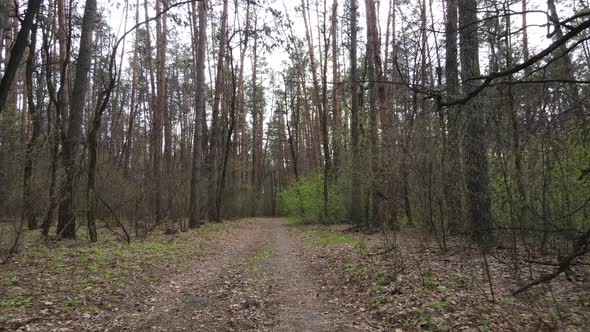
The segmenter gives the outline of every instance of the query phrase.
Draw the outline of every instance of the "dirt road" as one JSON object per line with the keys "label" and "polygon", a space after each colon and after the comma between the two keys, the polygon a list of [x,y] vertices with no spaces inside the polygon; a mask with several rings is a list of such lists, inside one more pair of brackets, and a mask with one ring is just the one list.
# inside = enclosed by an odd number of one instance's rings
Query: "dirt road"
{"label": "dirt road", "polygon": [[369,326],[354,321],[354,315],[343,306],[333,304],[322,296],[320,287],[311,277],[313,273],[305,262],[303,252],[308,248],[291,234],[283,219],[257,219],[234,226],[220,244],[219,252],[189,266],[181,273],[170,276],[169,283],[162,286],[158,292],[111,320],[107,329],[111,331],[225,331],[245,330],[264,331],[353,331],[370,330]]}
{"label": "dirt road", "polygon": [[512,297],[509,292],[519,286],[511,264],[505,264],[512,252],[497,252],[500,258],[489,259],[489,270],[493,272],[494,301],[490,301],[489,285],[478,248],[466,248],[462,240],[450,243],[449,253],[440,253],[437,244],[409,234],[399,234],[393,243],[383,233],[354,232],[345,225],[301,225],[289,228],[284,219],[253,219],[206,225],[198,229],[175,234],[154,234],[149,238],[124,245],[112,237],[95,244],[82,241],[36,242],[29,236],[28,247],[0,270],[0,331],[61,331],[385,331],[446,330],[477,331],[586,331],[590,320],[587,264],[575,271],[574,279],[564,276],[521,297]]}

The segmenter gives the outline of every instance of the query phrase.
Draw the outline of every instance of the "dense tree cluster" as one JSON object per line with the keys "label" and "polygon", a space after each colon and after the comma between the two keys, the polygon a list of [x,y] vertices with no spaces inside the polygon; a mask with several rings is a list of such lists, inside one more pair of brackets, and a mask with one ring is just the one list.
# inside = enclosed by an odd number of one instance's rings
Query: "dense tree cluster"
{"label": "dense tree cluster", "polygon": [[[57,238],[74,238],[81,224],[95,242],[97,220],[123,232],[128,240],[163,226],[168,232],[198,227],[205,220],[284,213],[311,222],[349,222],[396,230],[409,225],[436,239],[443,251],[450,236],[460,236],[478,243],[485,250],[508,243],[513,251],[556,248],[570,257],[587,251],[590,242],[588,100],[590,11],[585,0],[535,2],[523,0],[340,1],[302,1],[294,6],[276,1],[153,1],[120,3],[121,21],[115,23],[102,2],[86,1],[30,0],[25,7],[17,1],[0,0],[0,69],[0,220],[17,222],[15,237],[26,227],[49,235],[54,224]],[[10,248],[15,241],[0,238]]]}

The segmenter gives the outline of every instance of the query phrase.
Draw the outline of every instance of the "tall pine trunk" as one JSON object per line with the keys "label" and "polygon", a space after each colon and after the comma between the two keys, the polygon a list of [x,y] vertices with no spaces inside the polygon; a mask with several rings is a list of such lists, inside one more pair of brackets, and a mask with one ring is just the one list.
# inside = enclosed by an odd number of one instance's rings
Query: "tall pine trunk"
{"label": "tall pine trunk", "polygon": [[341,121],[340,90],[338,64],[338,40],[337,35],[338,33],[337,28],[338,14],[337,10],[338,6],[338,1],[334,0],[332,5],[331,28],[331,36],[332,40],[331,44],[332,62],[332,79],[333,83],[332,94],[333,121],[332,130],[332,145],[333,151],[332,172],[335,179],[338,175],[340,170],[341,154],[342,149],[340,136],[342,135],[341,130]]}
{"label": "tall pine trunk", "polygon": [[351,114],[351,137],[352,163],[351,186],[351,222],[358,224],[363,222],[361,203],[361,165],[360,142],[359,104],[358,95],[357,49],[357,10],[358,5],[356,0],[351,0],[350,5],[350,60]]}
{"label": "tall pine trunk", "polygon": [[203,151],[202,150],[202,137],[203,117],[205,110],[205,70],[206,40],[207,14],[206,1],[202,1],[198,3],[199,9],[199,33],[197,45],[198,56],[197,61],[196,77],[195,116],[193,143],[192,162],[190,190],[189,215],[189,228],[197,228],[201,223],[200,210],[201,206],[199,201],[201,197],[201,168]]}
{"label": "tall pine trunk", "polygon": [[92,41],[92,36],[95,24],[96,8],[96,0],[86,0],[81,32],[78,59],[68,120],[68,130],[62,143],[62,161],[65,171],[61,187],[62,192],[58,212],[58,219],[57,232],[58,236],[65,238],[75,238],[76,222],[74,200],[76,188],[77,164],[82,137],[82,123],[86,94],[88,89],[89,75],[91,63],[91,55],[93,46]]}
{"label": "tall pine trunk", "polygon": [[[380,153],[377,130],[378,123],[378,117],[383,116],[385,103],[386,103],[385,88],[382,83],[383,79],[383,74],[379,33],[377,27],[377,15],[374,0],[365,0],[367,31],[367,51],[370,87],[369,106],[369,138],[371,154],[371,170],[370,201],[369,220],[374,223],[377,222],[377,214],[380,203],[379,201],[383,194],[379,195],[381,191],[379,181],[382,177],[380,173]],[[386,181],[395,181],[395,177],[391,176]],[[387,158],[393,159],[392,155]],[[392,160],[387,161],[392,163]]]}
{"label": "tall pine trunk", "polygon": [[[463,189],[461,177],[462,173],[460,138],[460,130],[461,108],[456,106],[451,106],[446,111],[447,125],[448,129],[446,149],[443,152],[446,161],[445,170],[445,180],[443,186],[444,197],[448,208],[448,228],[452,231],[458,231],[462,224],[464,213],[462,209],[463,193]],[[459,94],[458,62],[457,39],[457,13],[458,5],[457,0],[447,0],[446,25],[446,33],[445,46],[446,50],[445,67],[446,89],[448,98],[457,98]]]}
{"label": "tall pine trunk", "polygon": [[209,193],[209,208],[208,206],[209,219],[216,222],[220,221],[219,209],[217,208],[218,194],[218,189],[220,185],[220,175],[218,169],[220,156],[221,134],[220,128],[219,113],[221,103],[221,99],[224,88],[224,80],[225,68],[224,63],[225,57],[228,8],[228,0],[224,0],[220,31],[220,44],[219,44],[216,74],[212,112],[212,116],[210,146],[210,151],[208,155]]}
{"label": "tall pine trunk", "polygon": [[[465,175],[466,180],[468,209],[473,239],[485,248],[489,248],[493,244],[494,237],[489,186],[488,162],[484,108],[479,97],[474,97],[463,106],[463,112],[465,119],[465,132],[463,140]],[[459,5],[460,27],[460,57],[464,92],[468,94],[477,87],[478,82],[475,78],[480,76],[479,59],[479,49],[477,7],[477,0],[462,0]]]}
{"label": "tall pine trunk", "polygon": [[34,101],[33,92],[33,74],[35,63],[35,58],[36,36],[37,28],[34,24],[31,33],[28,55],[26,63],[26,67],[25,80],[27,88],[27,99],[29,115],[32,123],[32,131],[26,146],[23,182],[24,189],[23,192],[23,219],[26,219],[27,223],[29,229],[37,229],[38,225],[31,195],[31,180],[33,169],[35,148],[41,131],[40,116]]}

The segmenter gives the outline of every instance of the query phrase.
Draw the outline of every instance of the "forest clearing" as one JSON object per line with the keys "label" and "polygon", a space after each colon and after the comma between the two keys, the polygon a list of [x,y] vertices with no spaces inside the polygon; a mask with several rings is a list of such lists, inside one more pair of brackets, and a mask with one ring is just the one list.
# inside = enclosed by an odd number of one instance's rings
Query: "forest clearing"
{"label": "forest clearing", "polygon": [[0,0],[0,330],[18,331],[589,331],[590,319],[590,8],[586,0]]}

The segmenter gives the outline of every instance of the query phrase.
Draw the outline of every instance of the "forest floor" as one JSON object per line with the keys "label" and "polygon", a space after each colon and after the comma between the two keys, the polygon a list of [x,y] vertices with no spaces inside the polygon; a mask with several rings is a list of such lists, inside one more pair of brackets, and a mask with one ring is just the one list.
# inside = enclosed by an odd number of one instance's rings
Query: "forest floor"
{"label": "forest floor", "polygon": [[[216,224],[207,224],[197,230],[171,235],[157,235],[127,245],[103,233],[98,244],[90,244],[83,240],[51,242],[28,234],[19,253],[7,264],[0,267],[0,331],[265,331],[415,331],[419,330],[514,331],[564,330],[585,331],[590,323],[590,294],[588,265],[548,284],[539,286],[517,297],[510,296],[510,292],[527,281],[528,269],[522,267],[520,282],[512,266],[504,263],[507,253],[499,252],[487,258],[492,278],[491,288],[480,256],[475,248],[450,242],[448,251],[444,254],[432,243],[408,234],[394,239],[379,233],[358,233],[343,225],[325,226],[292,225],[283,219],[259,218]],[[535,276],[545,271],[533,270]]]}

